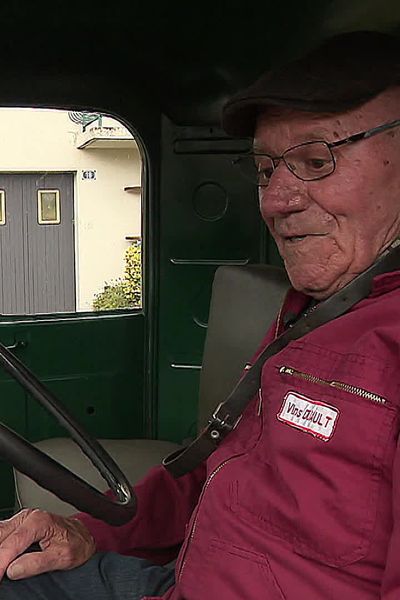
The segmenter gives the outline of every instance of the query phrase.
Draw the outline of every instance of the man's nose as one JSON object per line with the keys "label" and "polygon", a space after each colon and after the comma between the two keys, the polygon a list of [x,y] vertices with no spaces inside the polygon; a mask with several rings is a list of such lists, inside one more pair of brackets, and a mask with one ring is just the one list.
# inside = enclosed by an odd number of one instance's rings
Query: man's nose
{"label": "man's nose", "polygon": [[269,218],[294,212],[299,212],[307,208],[309,201],[305,182],[299,179],[289,170],[282,160],[276,168],[273,173],[268,186],[263,187],[259,187],[259,199],[261,212],[264,218]]}

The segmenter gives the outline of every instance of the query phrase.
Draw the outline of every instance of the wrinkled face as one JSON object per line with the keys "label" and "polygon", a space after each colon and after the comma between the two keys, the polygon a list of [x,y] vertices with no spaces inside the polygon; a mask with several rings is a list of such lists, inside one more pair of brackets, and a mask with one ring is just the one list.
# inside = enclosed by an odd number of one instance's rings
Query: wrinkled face
{"label": "wrinkled face", "polygon": [[[331,295],[372,264],[376,258],[400,233],[400,127],[364,140],[333,149],[336,162],[336,171],[324,179],[313,181],[302,181],[295,177],[280,160],[268,186],[259,188],[260,211],[276,242],[294,288],[321,300]],[[279,156],[288,148],[302,142],[319,139],[331,142],[388,122],[400,118],[400,90],[396,88],[384,92],[359,108],[340,115],[321,115],[285,109],[274,110],[260,115],[255,132],[254,147],[256,152],[265,152],[273,156]]]}

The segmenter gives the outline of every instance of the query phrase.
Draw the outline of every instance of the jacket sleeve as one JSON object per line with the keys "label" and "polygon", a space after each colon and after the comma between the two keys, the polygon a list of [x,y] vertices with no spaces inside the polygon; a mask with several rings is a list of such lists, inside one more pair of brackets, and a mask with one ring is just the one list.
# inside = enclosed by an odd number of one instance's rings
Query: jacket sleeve
{"label": "jacket sleeve", "polygon": [[149,471],[148,475],[133,488],[137,498],[138,509],[134,518],[124,526],[114,527],[83,513],[79,513],[73,516],[80,520],[88,529],[94,538],[98,551],[112,551],[127,555],[133,555],[151,560],[154,564],[164,564],[176,558],[184,538],[186,526],[199,498],[206,475],[205,464],[201,464],[193,471],[181,477],[176,479],[162,466],[155,467]]}

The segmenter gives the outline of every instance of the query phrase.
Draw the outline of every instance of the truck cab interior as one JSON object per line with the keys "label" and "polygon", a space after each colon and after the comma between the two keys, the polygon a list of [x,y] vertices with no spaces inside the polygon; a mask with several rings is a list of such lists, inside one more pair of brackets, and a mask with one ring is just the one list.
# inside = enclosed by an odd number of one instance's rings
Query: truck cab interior
{"label": "truck cab interior", "polygon": [[[43,383],[83,428],[110,453],[132,484],[168,453],[192,439],[233,387],[276,314],[288,283],[275,246],[259,216],[256,187],[239,176],[233,165],[236,155],[251,146],[251,140],[230,138],[220,127],[220,112],[225,101],[267,69],[299,56],[334,33],[355,30],[397,31],[400,23],[400,7],[395,0],[316,0],[253,3],[157,3],[120,0],[100,6],[52,2],[23,2],[5,2],[0,9],[2,27],[0,107],[57,109],[80,115],[101,115],[115,119],[131,133],[141,154],[141,307],[91,311],[85,310],[6,314],[0,305],[0,341]],[[109,487],[67,436],[65,430],[7,370],[0,369],[0,421],[101,490]],[[6,518],[21,506],[35,506],[66,514],[79,510],[41,488],[13,467],[0,443],[0,517]],[[6,257],[0,224],[0,264]],[[84,167],[73,170],[75,179],[84,177]],[[15,172],[11,167],[0,167],[1,175]],[[6,134],[0,134],[3,144],[7,144]],[[103,259],[100,239],[99,260]],[[107,200],[112,208],[112,193]]]}

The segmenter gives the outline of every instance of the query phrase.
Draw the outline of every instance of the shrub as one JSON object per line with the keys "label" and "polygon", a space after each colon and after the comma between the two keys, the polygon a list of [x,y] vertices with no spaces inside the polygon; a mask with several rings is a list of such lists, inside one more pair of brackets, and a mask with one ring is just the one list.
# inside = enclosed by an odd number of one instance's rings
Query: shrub
{"label": "shrub", "polygon": [[120,280],[112,284],[106,283],[102,292],[96,294],[93,303],[93,309],[96,311],[118,309],[132,307],[126,296],[125,286],[123,280]]}
{"label": "shrub", "polygon": [[142,280],[141,259],[141,246],[140,239],[128,248],[125,252],[124,260],[125,260],[124,278],[118,280],[110,283],[105,283],[104,289],[100,293],[96,294],[93,303],[93,308],[95,311],[120,309],[127,308],[137,308],[141,306],[141,284]]}
{"label": "shrub", "polygon": [[133,306],[141,307],[142,285],[141,287],[142,280],[141,257],[141,244],[139,240],[131,245],[125,252],[125,269],[123,282],[126,290],[126,296]]}

